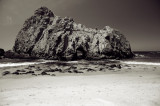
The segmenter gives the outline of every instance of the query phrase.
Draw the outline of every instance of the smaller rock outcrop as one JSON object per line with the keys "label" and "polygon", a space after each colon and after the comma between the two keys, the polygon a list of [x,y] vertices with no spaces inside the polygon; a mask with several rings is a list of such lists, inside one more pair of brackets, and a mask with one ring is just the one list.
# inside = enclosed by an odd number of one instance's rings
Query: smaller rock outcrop
{"label": "smaller rock outcrop", "polygon": [[23,53],[19,54],[11,50],[9,50],[4,53],[4,58],[17,59],[36,59],[36,57],[30,56],[28,55],[30,54],[25,54]]}
{"label": "smaller rock outcrop", "polygon": [[4,56],[5,52],[3,48],[2,50],[0,47],[0,59]]}

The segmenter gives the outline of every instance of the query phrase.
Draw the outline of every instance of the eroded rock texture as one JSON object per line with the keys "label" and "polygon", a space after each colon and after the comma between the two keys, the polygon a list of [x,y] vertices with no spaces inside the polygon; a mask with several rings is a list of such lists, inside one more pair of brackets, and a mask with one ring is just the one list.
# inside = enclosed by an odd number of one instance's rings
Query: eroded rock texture
{"label": "eroded rock texture", "polygon": [[119,58],[129,58],[133,56],[129,42],[126,40],[125,36],[118,31],[108,26],[104,27],[104,29],[99,30],[97,29],[87,28],[83,25],[75,23],[73,19],[68,17],[62,18],[53,14],[52,11],[45,7],[41,7],[35,11],[34,15],[27,19],[24,24],[23,27],[18,34],[15,43],[14,47],[14,51],[20,54],[23,53],[28,54],[35,57],[49,59],[71,60],[82,59],[98,59]]}

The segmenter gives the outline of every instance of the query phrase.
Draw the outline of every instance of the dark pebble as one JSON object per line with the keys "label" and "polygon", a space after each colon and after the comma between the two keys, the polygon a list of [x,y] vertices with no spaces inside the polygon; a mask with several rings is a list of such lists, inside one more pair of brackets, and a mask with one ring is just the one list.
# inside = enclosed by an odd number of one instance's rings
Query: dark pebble
{"label": "dark pebble", "polygon": [[50,75],[48,74],[47,73],[43,71],[41,74],[42,75]]}
{"label": "dark pebble", "polygon": [[10,74],[10,72],[9,71],[6,71],[1,74],[4,76],[8,74]]}
{"label": "dark pebble", "polygon": [[13,72],[12,74],[19,75],[19,72],[15,71],[17,72]]}
{"label": "dark pebble", "polygon": [[68,71],[68,73],[72,73],[72,71]]}
{"label": "dark pebble", "polygon": [[96,70],[90,68],[86,71],[90,72],[91,71],[92,72]]}
{"label": "dark pebble", "polygon": [[29,71],[25,73],[31,74],[35,72],[33,71]]}
{"label": "dark pebble", "polygon": [[115,68],[116,66],[117,65],[114,64],[110,65],[110,68]]}
{"label": "dark pebble", "polygon": [[51,74],[51,76],[57,76],[55,74]]}
{"label": "dark pebble", "polygon": [[119,65],[118,63],[117,68],[121,69],[122,68],[120,64]]}

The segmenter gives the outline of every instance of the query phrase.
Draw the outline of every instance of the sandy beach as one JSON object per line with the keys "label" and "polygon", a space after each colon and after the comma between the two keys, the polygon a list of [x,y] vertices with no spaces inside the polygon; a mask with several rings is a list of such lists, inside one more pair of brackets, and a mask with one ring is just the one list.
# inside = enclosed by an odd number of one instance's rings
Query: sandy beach
{"label": "sandy beach", "polygon": [[[126,65],[125,63],[120,65],[123,67],[120,69],[116,68],[116,67],[111,70],[107,69],[103,71],[98,71],[78,73],[65,73],[55,72],[56,76],[46,75],[42,75],[34,76],[30,74],[24,75],[11,75],[1,76],[0,81],[0,106],[160,106],[160,66],[148,65]],[[21,67],[9,68],[4,68],[1,73],[7,70],[12,71],[16,69],[23,69],[27,66],[19,66]],[[43,66],[42,64],[38,66]]]}

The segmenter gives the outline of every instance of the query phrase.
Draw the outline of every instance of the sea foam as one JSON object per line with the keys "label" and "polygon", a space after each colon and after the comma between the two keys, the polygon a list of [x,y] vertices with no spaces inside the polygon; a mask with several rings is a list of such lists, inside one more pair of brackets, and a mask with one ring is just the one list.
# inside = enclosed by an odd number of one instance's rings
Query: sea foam
{"label": "sea foam", "polygon": [[134,61],[136,62],[130,61],[126,61],[121,63],[130,64],[143,65],[153,65],[160,66],[160,63],[147,62],[140,62]]}
{"label": "sea foam", "polygon": [[29,62],[17,63],[8,63],[0,64],[0,68],[5,67],[10,67],[19,66],[32,65],[46,63],[53,62],[55,61],[50,60],[46,60],[44,61],[33,62]]}

